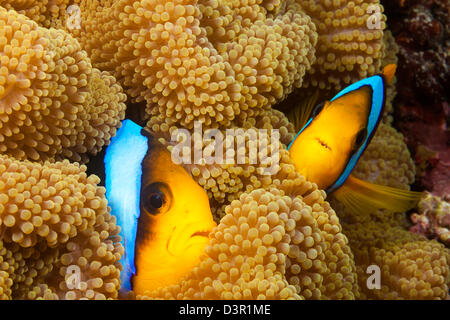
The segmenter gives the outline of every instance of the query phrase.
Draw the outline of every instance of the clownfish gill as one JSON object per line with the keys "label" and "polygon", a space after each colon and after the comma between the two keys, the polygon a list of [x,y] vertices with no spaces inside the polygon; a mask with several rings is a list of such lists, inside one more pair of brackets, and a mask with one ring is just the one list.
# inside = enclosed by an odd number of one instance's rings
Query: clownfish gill
{"label": "clownfish gill", "polygon": [[107,150],[105,157],[106,185],[108,203],[121,229],[121,236],[125,251],[120,262],[123,266],[121,273],[121,293],[125,296],[127,291],[133,290],[136,294],[140,294],[177,283],[198,265],[210,240],[209,234],[216,227],[206,192],[196,182],[183,167],[172,162],[171,153],[152,136],[130,120],[125,120]]}
{"label": "clownfish gill", "polygon": [[422,193],[382,186],[363,181],[351,175],[358,161],[375,133],[384,111],[386,95],[386,84],[390,82],[395,75],[396,65],[389,65],[384,68],[383,73],[360,81],[344,89],[331,100],[313,107],[313,103],[317,100],[317,91],[312,97],[311,101],[302,106],[308,111],[292,111],[289,118],[298,126],[299,132],[288,148],[290,156],[298,172],[304,175],[306,179],[317,184],[319,188],[324,189],[327,193],[331,193],[349,209],[354,212],[372,212],[382,208],[394,212],[403,212],[413,208],[422,197]]}

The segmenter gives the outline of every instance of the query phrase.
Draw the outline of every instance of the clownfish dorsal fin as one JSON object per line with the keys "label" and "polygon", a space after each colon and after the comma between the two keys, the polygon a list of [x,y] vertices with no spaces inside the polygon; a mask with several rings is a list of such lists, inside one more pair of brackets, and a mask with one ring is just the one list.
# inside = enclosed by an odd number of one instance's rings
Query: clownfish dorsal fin
{"label": "clownfish dorsal fin", "polygon": [[384,77],[387,84],[390,84],[394,77],[396,72],[397,66],[396,64],[389,64],[384,67],[382,74]]}
{"label": "clownfish dorsal fin", "polygon": [[391,212],[405,212],[415,207],[422,197],[423,193],[379,185],[364,181],[350,175],[343,185],[333,193],[337,200],[338,200],[344,204],[348,210],[355,214],[367,213],[373,213],[380,209],[385,209]]}
{"label": "clownfish dorsal fin", "polygon": [[314,93],[288,112],[287,116],[291,123],[294,124],[295,130],[297,132],[299,131],[307,124],[316,105],[319,97],[319,90],[315,90]]}

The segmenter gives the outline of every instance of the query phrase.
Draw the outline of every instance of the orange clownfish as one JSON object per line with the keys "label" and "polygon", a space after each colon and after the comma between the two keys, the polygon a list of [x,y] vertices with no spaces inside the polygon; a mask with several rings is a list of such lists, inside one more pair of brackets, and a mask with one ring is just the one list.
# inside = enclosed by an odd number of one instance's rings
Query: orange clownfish
{"label": "orange clownfish", "polygon": [[344,89],[332,99],[316,106],[309,117],[301,114],[294,114],[294,119],[305,123],[288,148],[290,156],[294,163],[297,170],[307,179],[333,195],[349,209],[355,212],[372,212],[382,208],[394,212],[404,212],[414,207],[421,198],[422,193],[398,189],[379,185],[360,180],[351,174],[361,156],[371,140],[382,117],[385,106],[386,92],[386,86],[394,76],[397,65],[388,65],[384,69],[382,74],[376,75],[360,81]]}
{"label": "orange clownfish", "polygon": [[107,149],[105,157],[106,185],[106,195],[113,214],[117,217],[117,222],[121,229],[120,235],[125,251],[120,261],[123,267],[121,274],[121,292],[125,293],[130,290],[140,294],[177,283],[191,272],[200,262],[210,238],[209,234],[216,225],[213,219],[208,197],[205,190],[195,181],[183,167],[172,162],[171,153],[151,135],[130,120],[124,120],[121,127]]}

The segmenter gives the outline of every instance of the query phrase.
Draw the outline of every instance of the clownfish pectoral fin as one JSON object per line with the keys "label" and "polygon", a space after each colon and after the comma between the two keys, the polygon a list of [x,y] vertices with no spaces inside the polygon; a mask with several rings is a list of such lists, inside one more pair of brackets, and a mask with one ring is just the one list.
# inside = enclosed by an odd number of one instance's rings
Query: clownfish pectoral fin
{"label": "clownfish pectoral fin", "polygon": [[387,84],[391,83],[391,82],[394,77],[396,72],[397,66],[396,64],[390,64],[385,66],[382,73],[384,77]]}
{"label": "clownfish pectoral fin", "polygon": [[292,109],[287,113],[287,116],[290,121],[294,125],[296,132],[300,131],[307,123],[310,118],[319,97],[319,92],[317,89],[311,96],[307,98]]}
{"label": "clownfish pectoral fin", "polygon": [[363,181],[351,175],[349,177],[343,185],[332,194],[341,202],[353,213],[370,213],[375,212],[379,209],[385,209],[391,212],[405,212],[415,207],[423,195],[423,193],[399,189],[375,184]]}

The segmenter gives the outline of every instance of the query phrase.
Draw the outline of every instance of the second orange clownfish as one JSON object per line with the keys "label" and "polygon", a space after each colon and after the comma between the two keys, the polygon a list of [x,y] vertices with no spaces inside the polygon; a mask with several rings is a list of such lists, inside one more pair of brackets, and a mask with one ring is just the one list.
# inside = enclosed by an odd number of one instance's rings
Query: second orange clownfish
{"label": "second orange clownfish", "polygon": [[405,190],[374,184],[358,179],[351,174],[361,156],[371,140],[382,117],[385,106],[386,92],[386,86],[394,76],[397,65],[388,65],[384,69],[382,74],[376,75],[360,81],[346,88],[330,100],[316,106],[309,117],[300,114],[294,115],[294,122],[300,122],[301,129],[288,148],[290,156],[294,163],[296,168],[308,180],[317,184],[319,188],[323,189],[332,194],[350,210],[354,212],[372,212],[382,208],[394,212],[404,212],[414,207],[421,198],[422,193]]}

